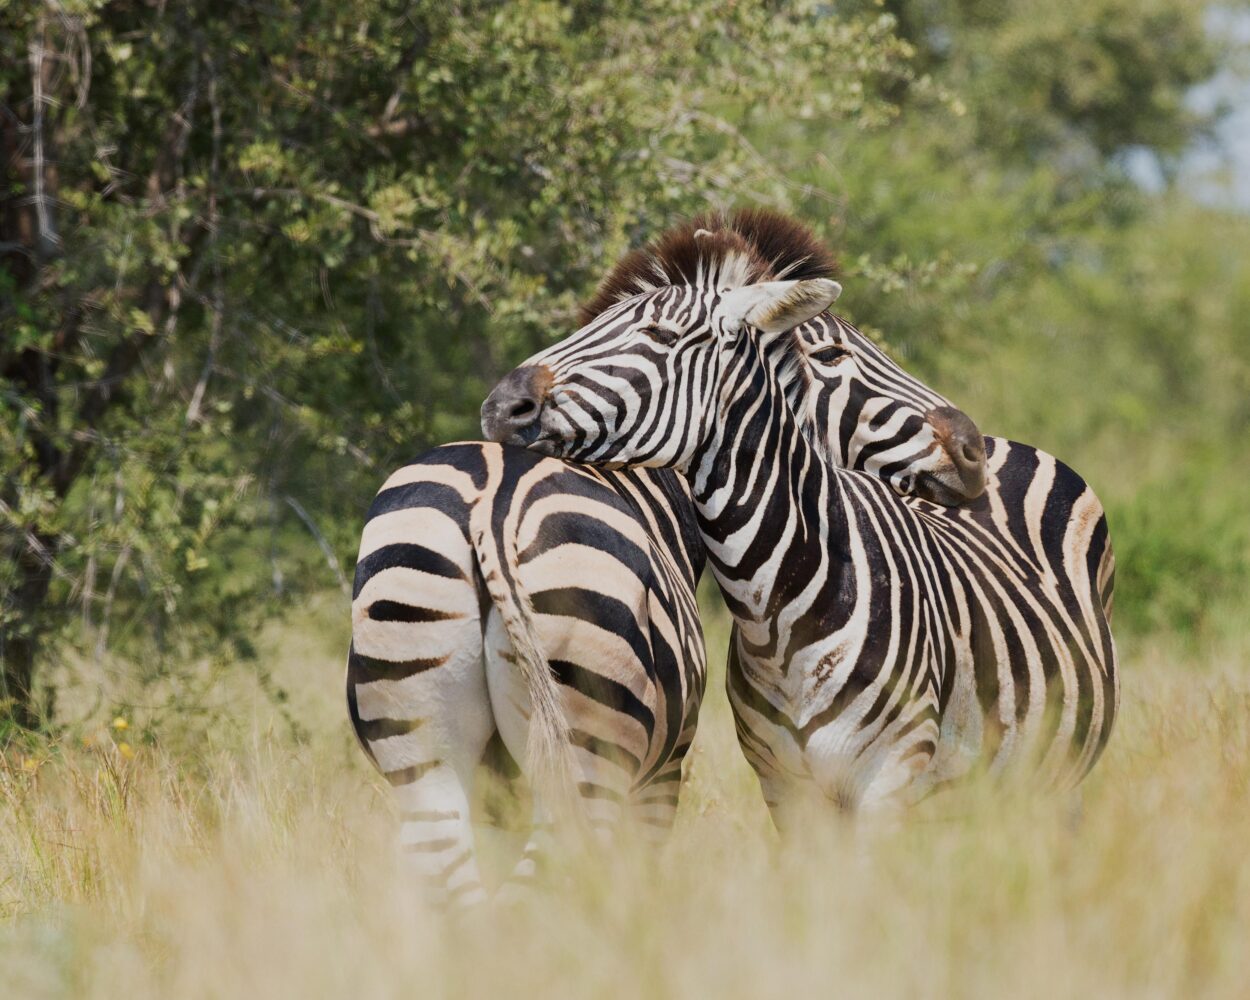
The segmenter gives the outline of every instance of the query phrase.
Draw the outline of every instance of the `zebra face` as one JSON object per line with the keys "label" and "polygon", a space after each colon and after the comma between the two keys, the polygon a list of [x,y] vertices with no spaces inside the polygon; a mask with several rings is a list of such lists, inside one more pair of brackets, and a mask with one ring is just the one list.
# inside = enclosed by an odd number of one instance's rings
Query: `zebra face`
{"label": "zebra face", "polygon": [[808,438],[836,466],[865,471],[889,483],[899,493],[953,506],[981,495],[985,485],[985,452],[980,432],[970,418],[906,374],[857,331],[824,312],[841,288],[828,279],[765,282],[719,291],[688,285],[665,287],[636,295],[606,311],[570,337],[534,356],[500,382],[481,408],[485,436],[563,458],[604,465],[685,466],[713,425],[721,376],[738,362],[742,337],[755,337],[766,363],[780,382]]}
{"label": "zebra face", "polygon": [[[482,428],[487,438],[570,459],[603,464],[678,465],[700,434],[711,388],[718,374],[715,332],[706,302],[689,287],[669,287],[635,296],[606,312],[565,340],[537,354],[503,379],[482,405]],[[702,371],[702,376],[688,381],[689,397],[676,412],[667,413],[666,401],[685,370]]]}
{"label": "zebra face", "polygon": [[764,282],[730,289],[713,289],[693,285],[669,286],[638,294],[612,308],[563,341],[539,353],[501,380],[482,406],[482,428],[487,438],[578,461],[609,466],[630,465],[685,468],[714,425],[723,373],[734,364],[742,336],[769,338],[794,328],[826,309],[841,291],[837,282],[821,279]]}
{"label": "zebra face", "polygon": [[983,437],[974,422],[964,413],[901,370],[867,338],[841,320],[826,313],[795,331],[794,344],[803,355],[810,384],[800,405],[812,442],[840,467],[865,471],[889,483],[900,495],[914,495],[950,507],[978,497],[985,490],[987,471]]}

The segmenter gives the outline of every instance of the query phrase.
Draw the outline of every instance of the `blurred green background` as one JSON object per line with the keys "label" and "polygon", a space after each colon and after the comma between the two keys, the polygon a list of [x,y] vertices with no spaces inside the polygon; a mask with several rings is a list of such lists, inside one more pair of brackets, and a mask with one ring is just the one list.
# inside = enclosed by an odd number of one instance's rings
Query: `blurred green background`
{"label": "blurred green background", "polygon": [[[258,628],[322,592],[346,587],[367,502],[388,472],[429,445],[477,435],[477,405],[496,377],[541,345],[571,332],[576,306],[619,253],[693,210],[761,203],[795,212],[826,236],[844,260],[844,314],[885,343],[901,363],[967,409],[984,430],[1046,448],[1082,472],[1106,503],[1119,563],[1115,624],[1121,643],[1207,644],[1243,633],[1250,573],[1250,320],[1250,225],[1233,189],[1193,167],[1236,136],[1211,81],[1235,81],[1246,67],[1247,8],[1198,0],[896,0],[824,3],[613,2],[207,3],[0,0],[0,651],[6,724],[50,728],[116,705],[90,701],[101,662],[124,674],[126,695],[155,711],[193,713],[215,670],[248,670],[277,704],[285,697],[256,656]],[[321,613],[346,615],[346,601],[316,601]]]}

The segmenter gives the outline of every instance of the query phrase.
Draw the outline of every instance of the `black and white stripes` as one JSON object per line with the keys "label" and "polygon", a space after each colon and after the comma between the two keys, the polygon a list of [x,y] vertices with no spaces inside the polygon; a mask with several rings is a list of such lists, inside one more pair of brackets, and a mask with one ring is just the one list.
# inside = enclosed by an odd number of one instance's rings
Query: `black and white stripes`
{"label": "black and white stripes", "polygon": [[[573,460],[675,467],[690,483],[710,564],[738,626],[730,670],[730,692],[743,745],[779,818],[812,787],[846,809],[909,802],[976,767],[1024,771],[1047,785],[1070,786],[1088,772],[1106,743],[1116,713],[1118,685],[1108,617],[1111,564],[1105,519],[1093,493],[1072,471],[1032,448],[989,440],[990,490],[964,507],[949,509],[890,490],[892,455],[847,462],[875,471],[873,476],[833,469],[824,453],[848,448],[851,427],[903,428],[907,413],[871,412],[861,394],[871,379],[887,379],[937,426],[936,441],[954,461],[942,487],[965,486],[978,456],[962,415],[955,416],[841,325],[815,361],[846,369],[816,381],[802,376],[812,347],[790,331],[820,314],[838,289],[823,276],[776,280],[786,269],[783,253],[753,258],[749,226],[729,224],[659,241],[683,251],[630,272],[655,276],[648,286],[623,285],[632,294],[529,363],[543,389],[503,437]],[[509,406],[506,383],[492,397],[497,408]]]}
{"label": "black and white stripes", "polygon": [[[535,830],[550,820],[559,796],[569,794],[592,827],[611,828],[627,813],[659,832],[671,824],[704,683],[705,655],[693,592],[704,561],[688,496],[677,478],[666,472],[623,472],[607,476],[513,448],[475,443],[436,448],[394,474],[377,495],[364,530],[357,569],[347,687],[350,715],[362,745],[395,788],[402,820],[401,844],[435,895],[470,904],[485,895],[473,849],[468,796],[477,766],[495,734],[537,788]],[[534,850],[527,850],[516,877],[532,875]],[[542,698],[553,699],[554,721],[535,710]]]}
{"label": "black and white stripes", "polygon": [[[682,479],[666,469],[601,472],[498,445],[462,444],[435,449],[391,477],[376,499],[363,535],[358,570],[347,697],[361,742],[395,786],[403,820],[401,838],[418,871],[440,895],[470,903],[485,895],[475,861],[468,805],[474,767],[487,746],[494,760],[501,746],[540,789],[533,828],[539,834],[562,793],[573,793],[579,812],[605,837],[627,814],[658,835],[671,825],[703,687],[704,654],[693,591],[705,557],[693,503]],[[979,492],[984,459],[953,461],[950,436],[932,426],[912,398],[873,398],[873,387],[857,382],[865,413],[899,416],[848,423],[838,451],[853,457],[892,455],[876,465],[897,486]],[[538,401],[551,387],[533,368],[510,377],[503,390],[507,406],[484,405],[484,423],[534,445],[528,429]],[[532,875],[541,840],[535,836],[513,875],[518,881]],[[787,368],[791,393],[809,384],[803,357]],[[818,383],[832,392],[846,380],[826,371]],[[658,344],[666,335],[658,326],[644,333]],[[541,726],[525,722],[534,704]]]}

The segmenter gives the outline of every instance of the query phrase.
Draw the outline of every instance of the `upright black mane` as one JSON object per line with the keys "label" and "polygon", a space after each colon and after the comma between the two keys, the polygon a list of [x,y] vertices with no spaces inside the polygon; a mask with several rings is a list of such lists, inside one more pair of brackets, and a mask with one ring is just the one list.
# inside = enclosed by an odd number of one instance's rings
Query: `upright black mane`
{"label": "upright black mane", "polygon": [[804,225],[791,217],[765,209],[741,209],[727,215],[719,213],[701,214],[664,232],[645,245],[626,254],[608,274],[592,298],[581,310],[580,325],[584,325],[618,302],[665,285],[691,284],[716,278],[733,287],[781,278],[804,279],[835,276],[837,265],[831,250]]}

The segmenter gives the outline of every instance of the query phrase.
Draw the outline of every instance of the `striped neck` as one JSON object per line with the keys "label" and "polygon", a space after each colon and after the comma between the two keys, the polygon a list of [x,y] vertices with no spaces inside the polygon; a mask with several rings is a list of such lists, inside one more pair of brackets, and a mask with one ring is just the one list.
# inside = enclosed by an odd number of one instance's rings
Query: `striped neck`
{"label": "striped neck", "polygon": [[791,405],[802,407],[806,382],[799,376],[778,377],[754,340],[744,336],[721,350],[722,387],[715,426],[687,469],[711,566],[731,612],[740,623],[770,619],[811,580],[814,560],[850,544],[841,504],[832,502],[842,493],[838,477],[806,437]]}

